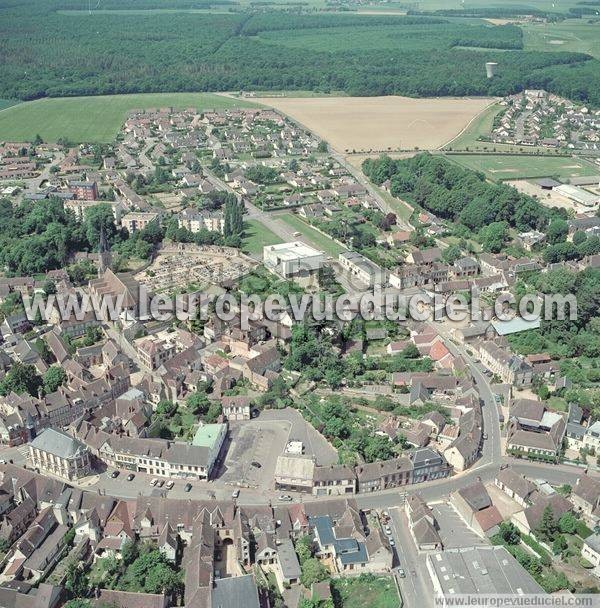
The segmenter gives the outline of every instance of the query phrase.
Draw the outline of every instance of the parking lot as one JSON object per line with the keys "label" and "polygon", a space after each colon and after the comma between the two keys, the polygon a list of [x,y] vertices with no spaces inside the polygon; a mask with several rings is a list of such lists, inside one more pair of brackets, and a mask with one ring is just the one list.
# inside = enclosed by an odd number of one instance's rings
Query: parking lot
{"label": "parking lot", "polygon": [[219,481],[230,484],[267,489],[272,488],[275,468],[277,458],[283,451],[287,442],[291,426],[289,422],[279,421],[266,421],[261,419],[251,421],[231,427],[231,443]]}
{"label": "parking lot", "polygon": [[337,464],[338,460],[337,452],[329,442],[309,424],[297,410],[291,408],[287,408],[282,410],[268,410],[261,413],[260,418],[261,421],[276,421],[285,422],[290,425],[290,429],[289,436],[290,440],[301,441],[305,449],[305,454],[314,456],[317,464],[322,465]]}
{"label": "parking lot", "polygon": [[472,530],[466,524],[450,504],[438,503],[436,504],[430,504],[431,507],[440,527],[439,532],[441,538],[445,549],[452,549],[482,545],[488,545],[487,541],[483,539]]}

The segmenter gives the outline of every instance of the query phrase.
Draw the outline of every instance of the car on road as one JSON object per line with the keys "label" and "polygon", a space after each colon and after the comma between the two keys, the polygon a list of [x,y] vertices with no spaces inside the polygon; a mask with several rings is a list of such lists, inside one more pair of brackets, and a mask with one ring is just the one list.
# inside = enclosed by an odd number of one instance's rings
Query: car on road
{"label": "car on road", "polygon": [[483,439],[486,440],[488,439],[488,434],[484,432],[483,435]]}
{"label": "car on road", "polygon": [[232,495],[231,495],[233,499],[237,499],[238,498],[240,494],[240,490],[239,489],[235,489],[232,493]]}
{"label": "car on road", "polygon": [[110,477],[113,478],[113,479],[118,477],[120,473],[118,470],[116,470],[111,473]]}
{"label": "car on road", "polygon": [[387,536],[391,536],[392,534],[391,528],[390,527],[386,525],[385,527],[384,525],[384,531]]}
{"label": "car on road", "polygon": [[184,491],[186,492],[190,492],[192,488],[192,484],[191,483],[187,483],[184,487]]}
{"label": "car on road", "polygon": [[154,487],[158,483],[158,479],[157,478],[153,478],[152,480],[151,478],[150,485]]}
{"label": "car on road", "polygon": [[166,485],[167,489],[171,490],[174,486],[174,482],[175,481],[171,480],[166,483]]}
{"label": "car on road", "polygon": [[295,237],[299,237],[303,234],[301,232],[297,231],[293,233],[293,236]]}
{"label": "car on road", "polygon": [[289,502],[292,501],[292,497],[288,495],[280,495],[278,498],[279,501]]}
{"label": "car on road", "polygon": [[405,569],[399,568],[397,569],[397,573],[400,578],[405,578],[406,576],[406,574],[404,570]]}
{"label": "car on road", "polygon": [[391,540],[390,538],[389,543],[391,547],[395,547],[395,542],[392,538]]}
{"label": "car on road", "polygon": [[251,464],[252,466],[256,468],[260,468],[262,467],[261,463],[260,463],[256,461],[252,461]]}
{"label": "car on road", "polygon": [[131,481],[135,478],[135,474],[131,473],[127,476],[127,481]]}
{"label": "car on road", "polygon": [[161,488],[163,487],[165,482],[163,481],[165,480],[161,480],[157,481],[156,487]]}

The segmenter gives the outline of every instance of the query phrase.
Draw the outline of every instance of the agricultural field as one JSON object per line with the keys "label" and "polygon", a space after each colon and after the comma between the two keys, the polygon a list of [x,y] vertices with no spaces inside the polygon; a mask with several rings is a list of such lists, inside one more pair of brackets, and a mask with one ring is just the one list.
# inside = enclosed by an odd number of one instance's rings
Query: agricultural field
{"label": "agricultural field", "polygon": [[63,138],[75,143],[84,142],[110,142],[114,140],[130,110],[163,107],[210,109],[215,108],[246,107],[254,105],[250,102],[219,95],[204,93],[158,93],[156,94],[142,94],[44,99],[19,104],[0,112],[0,140],[19,141],[32,141],[38,133],[44,141],[53,142]]}
{"label": "agricultural field", "polygon": [[488,155],[484,154],[474,155],[453,154],[446,157],[467,168],[482,172],[490,179],[497,181],[514,180],[518,179],[555,176],[563,178],[597,175],[599,169],[583,159],[572,157],[559,157],[524,155]]}
{"label": "agricultural field", "polygon": [[455,136],[476,116],[492,102],[489,98],[441,99],[415,99],[403,97],[390,96],[384,97],[301,98],[255,98],[260,103],[271,106],[288,115],[324,139],[340,152],[355,153],[423,149],[436,149]]}
{"label": "agricultural field", "polygon": [[545,51],[554,52],[558,50],[563,51],[586,53],[600,59],[600,22],[591,23],[585,19],[570,19],[559,23],[539,24],[525,24],[521,26],[524,33],[524,39],[525,49],[536,51]]}
{"label": "agricultural field", "polygon": [[294,230],[301,233],[316,247],[335,258],[346,249],[327,236],[310,226],[303,220],[297,216],[291,213],[285,213],[275,216]]}
{"label": "agricultural field", "polygon": [[278,236],[257,220],[247,220],[244,224],[244,238],[242,246],[242,250],[246,253],[258,255],[262,256],[263,247],[281,243],[282,241]]}

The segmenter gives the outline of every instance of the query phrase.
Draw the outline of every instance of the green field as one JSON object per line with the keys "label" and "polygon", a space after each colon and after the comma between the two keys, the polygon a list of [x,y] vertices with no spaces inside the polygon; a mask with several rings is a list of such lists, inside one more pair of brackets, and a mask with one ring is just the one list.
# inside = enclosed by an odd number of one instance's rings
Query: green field
{"label": "green field", "polygon": [[482,155],[446,155],[451,160],[470,169],[483,172],[488,178],[496,181],[555,176],[563,178],[597,175],[599,172],[598,168],[582,159],[571,157],[550,157],[519,155]]}
{"label": "green field", "polygon": [[400,608],[401,604],[394,581],[392,577],[378,576],[367,574],[363,574],[358,577],[352,578],[340,578],[332,581],[332,585],[340,601],[340,605],[344,608]]}
{"label": "green field", "polygon": [[331,239],[309,225],[299,217],[290,213],[284,213],[275,217],[286,223],[296,231],[300,232],[317,247],[331,256],[337,258],[338,254],[347,250]]}
{"label": "green field", "polygon": [[17,105],[21,101],[15,100],[0,99],[0,111],[4,110],[10,107]]}
{"label": "green field", "polygon": [[242,246],[243,251],[250,254],[259,254],[262,256],[263,247],[280,243],[283,241],[278,236],[257,220],[249,220],[244,222],[244,238]]}
{"label": "green field", "polygon": [[32,141],[38,133],[46,142],[54,142],[63,137],[75,143],[84,142],[109,142],[113,141],[130,110],[166,107],[207,109],[256,106],[250,102],[207,93],[158,93],[87,97],[57,98],[45,99],[22,103],[0,112],[0,141]]}
{"label": "green field", "polygon": [[521,26],[524,33],[525,50],[554,52],[558,51],[581,52],[600,58],[600,22],[588,23],[587,18],[566,20],[560,23],[540,24],[525,24]]}

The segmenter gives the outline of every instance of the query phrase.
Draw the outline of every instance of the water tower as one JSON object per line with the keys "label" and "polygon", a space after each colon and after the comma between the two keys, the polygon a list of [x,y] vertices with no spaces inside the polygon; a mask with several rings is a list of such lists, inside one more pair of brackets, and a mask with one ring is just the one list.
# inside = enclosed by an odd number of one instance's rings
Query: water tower
{"label": "water tower", "polygon": [[495,62],[488,62],[485,64],[486,70],[487,78],[490,79],[495,75],[498,64]]}

